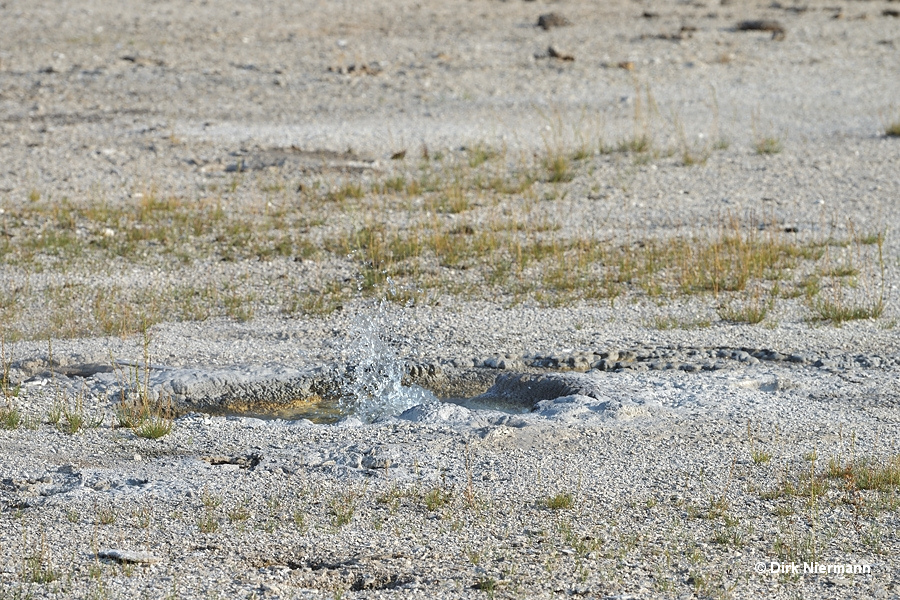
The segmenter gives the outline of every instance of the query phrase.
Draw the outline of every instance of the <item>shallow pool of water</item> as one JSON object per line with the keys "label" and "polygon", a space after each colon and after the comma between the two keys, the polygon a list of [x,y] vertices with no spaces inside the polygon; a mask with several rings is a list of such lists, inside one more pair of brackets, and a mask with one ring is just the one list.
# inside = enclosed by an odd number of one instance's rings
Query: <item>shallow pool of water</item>
{"label": "shallow pool of water", "polygon": [[218,414],[224,416],[230,416],[251,417],[266,420],[273,420],[277,419],[292,421],[306,419],[318,424],[328,424],[335,423],[349,414],[344,407],[342,407],[338,401],[320,400],[319,401],[284,407],[250,407],[245,410],[225,410]]}
{"label": "shallow pool of water", "polygon": [[[308,402],[300,401],[290,406],[284,407],[273,407],[269,406],[249,407],[245,410],[224,410],[218,415],[249,417],[270,420],[280,419],[288,421],[306,419],[318,424],[332,424],[347,416],[353,415],[353,411],[338,400],[319,399]],[[520,404],[482,401],[475,398],[439,398],[440,401],[456,404],[472,410],[490,410],[504,412],[510,414],[521,414],[529,412],[529,408]]]}

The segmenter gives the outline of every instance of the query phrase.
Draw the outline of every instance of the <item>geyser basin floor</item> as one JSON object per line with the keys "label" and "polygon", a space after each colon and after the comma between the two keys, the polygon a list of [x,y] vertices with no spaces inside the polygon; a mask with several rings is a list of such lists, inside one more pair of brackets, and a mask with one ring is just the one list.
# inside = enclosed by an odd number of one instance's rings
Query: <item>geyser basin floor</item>
{"label": "geyser basin floor", "polygon": [[[896,407],[836,375],[801,377],[796,388],[764,391],[751,384],[777,376],[769,364],[745,369],[728,388],[722,373],[607,374],[609,391],[633,398],[658,389],[682,404],[663,419],[645,417],[584,419],[585,411],[528,417],[502,425],[397,422],[339,427],[193,415],[179,419],[170,435],[154,442],[105,426],[69,436],[46,424],[0,434],[0,453],[5,457],[0,488],[0,545],[15,550],[0,558],[0,581],[5,589],[26,589],[47,597],[51,588],[68,597],[87,597],[101,589],[124,598],[168,594],[174,584],[182,595],[240,597],[264,593],[289,598],[365,597],[376,592],[389,597],[482,598],[486,585],[532,597],[552,597],[567,589],[589,596],[668,593],[713,595],[725,591],[759,598],[800,588],[812,596],[873,597],[897,588],[897,511],[890,492],[860,491],[856,498],[872,509],[858,516],[859,527],[833,526],[846,518],[844,480],[826,477],[827,458],[886,457],[895,454]],[[753,571],[758,562],[811,559],[802,540],[815,540],[819,561],[873,564],[871,575],[786,580]],[[98,547],[142,551],[160,561],[131,567],[95,557]],[[63,574],[56,585],[31,583],[22,567],[21,556],[39,556],[43,566]],[[801,489],[812,467],[820,486],[814,510]]]}
{"label": "geyser basin floor", "polygon": [[[621,355],[635,349],[635,366],[620,372],[524,376],[495,369],[479,369],[500,379],[493,392],[534,403],[536,411],[514,415],[444,405],[414,411],[412,417],[367,426],[347,419],[342,426],[189,415],[177,420],[172,433],[158,440],[143,439],[114,424],[109,397],[85,393],[85,415],[106,415],[102,425],[69,436],[45,421],[62,389],[114,392],[116,381],[101,371],[87,378],[33,375],[16,402],[42,423],[0,433],[0,545],[15,550],[0,560],[0,580],[5,588],[33,592],[35,597],[86,597],[102,588],[122,598],[169,594],[175,580],[183,595],[248,596],[263,589],[283,597],[384,596],[483,597],[486,586],[534,597],[553,597],[561,589],[589,595],[727,593],[757,597],[801,592],[814,597],[871,597],[897,588],[897,487],[852,492],[868,509],[853,517],[860,526],[840,527],[847,515],[845,479],[829,477],[830,461],[843,470],[853,459],[883,466],[898,452],[897,356],[878,350],[863,354],[780,346],[786,356],[804,353],[803,363],[753,357],[736,348],[717,370],[702,370],[708,354],[673,344],[656,347],[674,363],[699,365],[696,372],[651,370],[650,353],[620,342]],[[151,382],[195,393],[206,403],[228,388],[276,398],[331,372],[328,368],[290,368],[271,364],[266,367],[150,370]],[[866,576],[786,580],[754,573],[755,563],[811,559],[812,543],[820,561],[870,563],[876,567]],[[23,573],[21,556],[38,556],[43,565],[67,575],[56,584],[31,583]],[[94,553],[105,548],[147,552],[160,562],[123,567]],[[70,365],[86,359],[99,340],[63,343],[53,356]],[[807,342],[855,339],[854,326],[839,330],[811,330]],[[264,329],[243,341],[279,350]],[[37,353],[26,361],[38,372],[45,365]],[[815,510],[806,490],[814,472]]]}
{"label": "geyser basin floor", "polygon": [[[287,365],[296,369],[341,363],[353,321],[374,316],[357,291],[389,268],[399,291],[386,319],[397,356],[414,361],[454,360],[461,366],[536,352],[565,355],[645,347],[763,349],[811,357],[793,365],[741,363],[721,372],[624,374],[607,378],[608,400],[551,402],[552,414],[484,418],[459,411],[419,411],[420,421],[344,428],[187,416],[155,442],[114,427],[109,401],[85,391],[82,409],[105,422],[70,436],[47,423],[61,397],[76,417],[81,380],[38,377],[11,401],[38,425],[0,433],[0,597],[245,597],[320,598],[603,597],[870,598],[897,595],[897,491],[854,489],[864,473],[846,467],[851,458],[884,466],[898,438],[897,283],[900,279],[899,141],[883,134],[897,116],[897,21],[886,2],[761,2],[701,3],[568,0],[564,3],[407,0],[317,3],[294,0],[152,3],[5,0],[0,39],[0,252],[0,324],[12,359],[12,377],[31,378],[47,368],[48,338],[56,361],[72,364],[142,361],[144,339],[126,335],[152,322],[147,349],[153,360],[176,368]],[[751,281],[742,293],[673,293],[668,276],[624,281],[617,263],[590,261],[598,248],[609,258],[650,257],[665,239],[713,239],[732,216],[740,216],[740,238],[772,239],[798,251],[820,243],[821,259]],[[854,577],[757,574],[754,565],[773,561],[872,562],[872,573]],[[820,308],[872,306],[885,292],[882,318],[835,327],[812,319]],[[98,555],[105,545],[149,552],[161,562],[122,566]],[[786,39],[734,29],[742,19],[777,19]],[[547,31],[533,25],[551,8],[574,24]],[[886,231],[883,270],[870,242]],[[609,290],[587,285],[596,274],[614,284]],[[680,351],[665,360],[703,366]],[[781,153],[758,153],[758,143],[769,140]],[[545,56],[549,44],[575,61]],[[736,324],[765,311],[760,326]]]}

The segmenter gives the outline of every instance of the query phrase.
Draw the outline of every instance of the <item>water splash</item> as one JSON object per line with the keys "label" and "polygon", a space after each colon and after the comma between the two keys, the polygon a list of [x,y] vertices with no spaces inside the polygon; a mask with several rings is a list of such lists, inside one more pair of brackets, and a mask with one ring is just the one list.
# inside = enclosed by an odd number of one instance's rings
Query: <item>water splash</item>
{"label": "water splash", "polygon": [[341,384],[340,408],[362,420],[370,422],[383,417],[395,416],[414,406],[438,400],[431,392],[418,386],[402,386],[405,369],[403,362],[382,338],[381,331],[387,330],[382,324],[386,316],[386,301],[381,301],[375,314],[363,315],[357,318],[351,331],[351,337],[346,354],[346,366]]}

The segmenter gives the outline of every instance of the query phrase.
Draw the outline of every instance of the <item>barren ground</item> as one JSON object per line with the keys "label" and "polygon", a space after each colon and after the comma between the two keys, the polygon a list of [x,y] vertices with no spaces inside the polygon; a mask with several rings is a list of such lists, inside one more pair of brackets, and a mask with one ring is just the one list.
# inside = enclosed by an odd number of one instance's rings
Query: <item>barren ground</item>
{"label": "barren ground", "polygon": [[[6,2],[0,4],[0,331],[4,343],[0,443],[0,598],[55,597],[743,597],[894,597],[898,596],[898,315],[900,155],[900,18],[896,1],[756,2],[423,1],[319,2]],[[124,425],[101,369],[128,364],[155,381],[191,368],[256,374],[340,366],[358,359],[364,322],[403,362],[485,385],[502,372],[586,371],[597,395],[550,399],[522,418],[475,411],[335,426],[186,414],[159,440]],[[771,573],[771,566],[809,563],[871,566],[865,575]],[[101,549],[146,551],[154,563],[121,563]],[[777,21],[777,31],[743,30],[747,20]],[[560,27],[537,27],[547,13],[563,15]]]}

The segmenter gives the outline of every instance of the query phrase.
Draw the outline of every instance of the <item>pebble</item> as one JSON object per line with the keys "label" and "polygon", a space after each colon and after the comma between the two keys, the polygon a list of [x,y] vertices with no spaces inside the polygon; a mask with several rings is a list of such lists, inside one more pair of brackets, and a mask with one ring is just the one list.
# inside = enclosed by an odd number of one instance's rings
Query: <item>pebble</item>
{"label": "pebble", "polygon": [[778,21],[766,19],[760,19],[758,20],[746,20],[739,22],[736,28],[739,31],[760,31],[773,33],[773,39],[784,39],[786,31],[782,24]]}
{"label": "pebble", "polygon": [[552,58],[563,61],[571,62],[575,60],[575,58],[573,54],[556,46],[552,45],[548,47],[547,53],[550,58]]}
{"label": "pebble", "polygon": [[121,563],[152,564],[161,562],[162,559],[149,553],[143,552],[107,548],[100,550],[97,554],[99,558],[114,560]]}
{"label": "pebble", "polygon": [[537,22],[537,26],[545,30],[545,31],[553,28],[569,26],[571,25],[571,21],[559,13],[552,12],[540,15]]}

